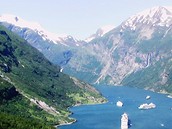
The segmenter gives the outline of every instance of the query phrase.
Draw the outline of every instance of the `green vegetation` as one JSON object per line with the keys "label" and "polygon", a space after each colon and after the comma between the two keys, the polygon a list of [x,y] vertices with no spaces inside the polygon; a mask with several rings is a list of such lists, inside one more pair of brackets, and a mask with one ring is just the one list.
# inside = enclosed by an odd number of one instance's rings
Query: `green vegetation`
{"label": "green vegetation", "polygon": [[[17,129],[29,129],[33,128],[38,129],[42,128],[43,129],[53,129],[53,127],[49,125],[44,124],[47,116],[52,117],[52,116],[47,113],[33,104],[27,99],[20,94],[13,85],[4,80],[5,79],[0,78],[1,87],[0,88],[0,128],[5,129],[12,129],[10,128]],[[55,118],[54,119],[55,121]]]}
{"label": "green vegetation", "polygon": [[[76,79],[70,77],[60,72],[60,67],[56,66],[51,63],[39,52],[34,48],[29,45],[26,41],[20,38],[16,35],[9,31],[4,27],[0,26],[0,77],[1,77],[0,81],[1,105],[0,109],[1,115],[6,120],[11,119],[16,115],[16,119],[13,119],[13,123],[21,118],[21,123],[31,119],[36,122],[38,121],[46,125],[40,125],[38,122],[38,126],[42,127],[48,125],[60,124],[70,122],[74,120],[67,117],[71,113],[66,109],[71,106],[80,103],[78,104],[96,103],[100,103],[105,101],[97,91],[89,85]],[[55,112],[47,110],[47,105],[54,108]],[[1,121],[1,125],[5,127],[5,121]],[[34,126],[34,122],[27,122],[31,124],[30,126],[31,128],[33,123]],[[28,100],[31,99],[35,101],[35,103]],[[9,128],[14,125],[9,124]],[[40,103],[43,103],[43,106],[40,106]],[[25,125],[19,125],[22,127]]]}
{"label": "green vegetation", "polygon": [[135,59],[136,64],[137,63],[142,63],[142,62],[141,58],[137,57]]}
{"label": "green vegetation", "polygon": [[54,127],[41,123],[37,121],[25,118],[20,117],[15,115],[7,114],[9,113],[4,113],[0,112],[0,128],[3,129],[55,129]]}

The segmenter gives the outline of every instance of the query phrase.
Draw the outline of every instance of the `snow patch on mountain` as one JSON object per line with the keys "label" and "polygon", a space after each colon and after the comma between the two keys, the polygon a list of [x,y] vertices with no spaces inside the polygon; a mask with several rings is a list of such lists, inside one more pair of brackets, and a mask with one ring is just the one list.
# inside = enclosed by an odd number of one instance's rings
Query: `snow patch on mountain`
{"label": "snow patch on mountain", "polygon": [[169,27],[172,23],[172,7],[164,6],[157,6],[159,7],[154,7],[150,9],[148,9],[130,17],[129,19],[124,22],[123,28],[128,27],[132,28],[131,29],[131,30],[135,30],[137,25],[140,24],[149,24],[147,25],[152,24],[154,26],[164,26]]}
{"label": "snow patch on mountain", "polygon": [[31,29],[34,30],[41,30],[42,28],[38,23],[34,22],[28,22],[16,16],[8,14],[3,14],[5,15],[0,15],[0,21],[2,22],[6,22],[11,23],[16,26],[22,27],[22,28],[26,27]]}
{"label": "snow patch on mountain", "polygon": [[45,40],[51,41],[56,44],[59,43],[60,43],[64,45],[67,45],[65,44],[64,44],[61,41],[62,41],[69,37],[68,35],[60,35],[53,33],[50,32],[46,30],[38,23],[34,22],[30,22],[26,21],[21,18],[17,16],[6,14],[2,15],[0,15],[0,22],[6,22],[15,26],[23,28],[28,28],[36,32],[37,33]]}

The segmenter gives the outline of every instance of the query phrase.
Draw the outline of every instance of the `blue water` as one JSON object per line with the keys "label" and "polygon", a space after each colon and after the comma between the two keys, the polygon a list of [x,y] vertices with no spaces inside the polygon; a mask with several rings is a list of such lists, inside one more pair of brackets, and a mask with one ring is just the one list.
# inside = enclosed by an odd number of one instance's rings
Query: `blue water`
{"label": "blue water", "polygon": [[[120,129],[120,122],[121,116],[125,111],[128,115],[130,120],[132,125],[131,125],[130,129],[172,129],[172,99],[168,98],[164,95],[152,92],[139,89],[132,88],[126,87],[118,87],[100,86],[102,87],[98,87],[98,89],[109,101],[109,102],[105,104],[95,105],[84,105],[76,107],[72,107],[70,110],[74,113],[70,116],[78,120],[77,121],[77,122],[73,124],[69,125],[61,126],[60,129]],[[145,103],[149,103],[152,102],[157,105],[155,109],[143,110],[139,110],[138,107],[141,104]],[[117,107],[115,103],[119,100],[124,103],[124,107]],[[147,100],[144,98],[148,95],[150,95],[152,99]]]}

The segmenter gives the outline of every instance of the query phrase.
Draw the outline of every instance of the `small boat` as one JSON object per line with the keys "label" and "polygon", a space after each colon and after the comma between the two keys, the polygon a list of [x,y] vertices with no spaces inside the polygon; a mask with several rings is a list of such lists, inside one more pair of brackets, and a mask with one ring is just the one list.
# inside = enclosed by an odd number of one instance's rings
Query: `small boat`
{"label": "small boat", "polygon": [[172,98],[172,95],[169,95],[166,97],[171,98]]}
{"label": "small boat", "polygon": [[123,105],[124,104],[120,101],[117,101],[116,105],[119,107],[122,107]]}
{"label": "small boat", "polygon": [[161,123],[160,125],[163,127],[164,127],[164,124]]}
{"label": "small boat", "polygon": [[147,100],[151,98],[150,96],[146,96],[146,98]]}

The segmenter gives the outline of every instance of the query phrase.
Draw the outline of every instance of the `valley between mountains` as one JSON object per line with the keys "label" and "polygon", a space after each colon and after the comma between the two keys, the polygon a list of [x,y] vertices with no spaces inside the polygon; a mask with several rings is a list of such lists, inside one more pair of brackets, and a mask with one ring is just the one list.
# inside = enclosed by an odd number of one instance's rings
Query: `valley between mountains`
{"label": "valley between mountains", "polygon": [[29,22],[17,16],[9,15],[0,15],[0,81],[1,85],[0,89],[1,117],[6,124],[2,125],[6,127],[9,123],[12,128],[14,126],[12,121],[8,122],[11,117],[14,121],[18,121],[19,125],[16,125],[16,129],[19,127],[24,128],[32,128],[36,124],[40,128],[54,128],[50,125],[57,125],[75,121],[68,117],[70,113],[68,107],[76,105],[102,103],[106,102],[106,99],[102,97],[100,93],[93,87],[89,84],[100,84],[124,86],[136,87],[157,92],[172,94],[172,7],[160,6],[145,10],[134,15],[122,22],[119,26],[115,27],[110,26],[98,29],[97,32],[84,40],[79,40],[69,35],[60,35],[54,34],[46,30],[37,23]]}
{"label": "valley between mountains", "polygon": [[171,61],[172,53],[172,8],[160,6],[148,9],[134,15],[129,18],[116,27],[108,26],[98,29],[97,32],[84,40],[78,40],[71,36],[65,35],[62,36],[50,33],[44,29],[37,23],[30,23],[16,16],[8,15],[2,15],[0,18],[1,24],[17,34],[21,37],[28,41],[28,43],[39,50],[48,59],[53,63],[59,65],[63,71],[65,73],[78,78],[89,83],[94,84],[122,85],[135,86],[159,92],[172,93],[172,83],[171,79],[172,73]]}

